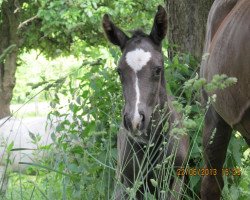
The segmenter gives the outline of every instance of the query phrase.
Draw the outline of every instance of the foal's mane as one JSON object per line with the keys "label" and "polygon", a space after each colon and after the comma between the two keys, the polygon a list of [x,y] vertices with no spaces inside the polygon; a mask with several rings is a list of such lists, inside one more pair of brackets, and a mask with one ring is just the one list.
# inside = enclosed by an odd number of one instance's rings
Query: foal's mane
{"label": "foal's mane", "polygon": [[132,36],[131,38],[142,37],[147,37],[149,36],[145,33],[144,33],[142,29],[135,29],[137,30],[132,30],[129,32],[133,35]]}

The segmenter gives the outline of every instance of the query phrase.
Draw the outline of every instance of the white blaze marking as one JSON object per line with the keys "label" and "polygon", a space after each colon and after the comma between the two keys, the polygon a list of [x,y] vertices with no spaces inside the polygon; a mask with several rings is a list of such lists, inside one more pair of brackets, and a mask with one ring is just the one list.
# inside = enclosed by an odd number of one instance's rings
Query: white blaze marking
{"label": "white blaze marking", "polygon": [[137,125],[140,121],[140,115],[138,110],[138,106],[140,102],[140,92],[139,87],[137,73],[136,76],[135,83],[136,99],[135,108],[133,121],[132,123],[134,131],[137,127],[136,127]]}
{"label": "white blaze marking", "polygon": [[142,49],[136,49],[132,51],[131,51],[126,54],[126,61],[131,68],[136,72],[140,71],[147,63],[149,61],[151,57],[151,53],[150,52],[146,52]]}
{"label": "white blaze marking", "polygon": [[151,57],[151,53],[150,52],[146,52],[142,49],[136,49],[132,51],[131,51],[126,54],[126,61],[130,67],[134,70],[136,76],[135,81],[136,100],[135,105],[134,118],[132,124],[133,124],[133,128],[136,129],[137,124],[140,122],[141,118],[138,110],[138,106],[140,102],[140,93],[138,80],[137,73],[139,71],[147,64]]}

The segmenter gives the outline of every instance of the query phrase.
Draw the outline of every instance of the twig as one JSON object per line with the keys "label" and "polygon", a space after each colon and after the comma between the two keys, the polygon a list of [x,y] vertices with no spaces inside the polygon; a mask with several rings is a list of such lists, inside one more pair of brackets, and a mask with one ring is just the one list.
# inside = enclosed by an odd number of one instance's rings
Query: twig
{"label": "twig", "polygon": [[12,52],[17,46],[16,44],[13,44],[11,45],[3,51],[3,52],[0,56],[0,63],[4,60],[6,56]]}
{"label": "twig", "polygon": [[36,15],[32,17],[19,24],[18,29],[20,29],[27,25],[29,23],[37,19],[39,17]]}

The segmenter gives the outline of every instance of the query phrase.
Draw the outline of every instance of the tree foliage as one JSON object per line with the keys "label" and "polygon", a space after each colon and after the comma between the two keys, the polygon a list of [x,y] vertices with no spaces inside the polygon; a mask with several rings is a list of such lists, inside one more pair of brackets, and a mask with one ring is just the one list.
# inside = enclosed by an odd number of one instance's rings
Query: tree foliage
{"label": "tree foliage", "polygon": [[[19,20],[20,23],[18,32],[23,41],[23,46],[25,50],[34,49],[38,49],[48,56],[52,57],[63,54],[73,54],[78,55],[85,52],[86,47],[95,46],[102,44],[106,44],[100,22],[104,13],[109,13],[120,26],[123,21],[128,22],[121,25],[127,30],[131,30],[133,27],[146,28],[152,20],[152,16],[156,5],[162,1],[156,0],[145,3],[144,1],[118,0],[119,1],[100,0],[89,1],[73,0],[38,0],[36,1],[28,1],[20,2],[19,12],[21,13]],[[137,10],[140,10],[144,12],[134,12]]]}
{"label": "tree foliage", "polygon": [[[53,58],[57,56],[73,54],[77,56],[84,55],[88,56],[89,48],[105,44],[104,37],[102,33],[100,22],[103,14],[108,13],[116,19],[122,21],[121,19],[125,19],[130,24],[125,24],[124,27],[129,29],[136,26],[139,22],[143,26],[149,23],[152,19],[150,15],[154,9],[155,5],[160,2],[156,0],[145,3],[141,1],[134,2],[130,0],[120,1],[97,0],[93,1],[67,0],[38,0],[34,1],[16,0],[6,0],[1,2],[1,6],[0,13],[1,17],[0,22],[0,53],[1,57],[0,68],[0,106],[3,108],[0,111],[0,118],[10,115],[10,111],[9,107],[12,96],[13,89],[15,85],[15,74],[17,66],[17,59],[21,53],[35,49],[39,51],[48,57]],[[17,45],[14,49],[6,55],[4,53],[11,45]],[[134,12],[139,9],[148,11],[146,12]]]}

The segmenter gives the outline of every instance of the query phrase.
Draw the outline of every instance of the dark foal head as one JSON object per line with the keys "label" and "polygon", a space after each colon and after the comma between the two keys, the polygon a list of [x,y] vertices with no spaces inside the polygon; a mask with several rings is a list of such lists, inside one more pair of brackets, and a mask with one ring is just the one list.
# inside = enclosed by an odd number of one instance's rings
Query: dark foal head
{"label": "dark foal head", "polygon": [[163,7],[159,6],[155,17],[153,26],[150,34],[148,35],[140,31],[135,31],[132,37],[128,37],[125,33],[113,24],[108,15],[104,15],[103,20],[103,27],[108,39],[114,44],[119,46],[122,52],[122,53],[117,70],[120,76],[125,100],[125,105],[123,111],[123,119],[124,126],[134,138],[145,137],[147,129],[149,125],[151,117],[156,105],[164,103],[162,99],[165,93],[165,84],[163,66],[163,57],[161,43],[166,34],[167,24],[167,16]]}

